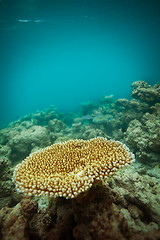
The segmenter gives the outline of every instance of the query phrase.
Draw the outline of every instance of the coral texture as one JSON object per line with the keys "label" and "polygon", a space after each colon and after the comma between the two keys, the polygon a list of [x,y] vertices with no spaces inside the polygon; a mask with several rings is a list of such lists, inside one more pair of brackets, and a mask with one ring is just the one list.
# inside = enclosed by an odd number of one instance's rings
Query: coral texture
{"label": "coral texture", "polygon": [[11,204],[13,197],[12,192],[13,194],[14,185],[11,179],[13,172],[11,169],[11,167],[9,161],[5,158],[0,158],[0,208],[6,205],[7,204]]}
{"label": "coral texture", "polygon": [[122,170],[120,174],[117,172],[113,177],[109,179],[108,183],[115,195],[114,202],[123,214],[127,221],[129,228],[136,232],[144,233],[159,229],[160,225],[160,186],[159,179],[154,177],[148,176],[148,172],[145,172],[145,168],[138,164],[134,164],[133,168],[131,167],[127,169]]}
{"label": "coral texture", "polygon": [[133,83],[132,86],[133,91],[132,92],[132,96],[137,99],[142,100],[140,101],[148,103],[152,105],[155,103],[160,101],[160,86],[159,84],[155,84],[152,88],[152,86],[147,84],[145,81],[137,81]]}
{"label": "coral texture", "polygon": [[[13,208],[4,207],[0,211],[0,236],[2,240],[6,240],[10,239],[17,240],[25,239],[27,240],[32,239],[53,240],[51,239],[59,240],[63,239],[74,240],[95,240],[93,239],[102,240],[135,240],[140,239],[142,240],[151,239],[159,240],[160,232],[156,223],[152,222],[154,220],[159,220],[155,218],[156,211],[151,211],[153,202],[146,201],[145,197],[140,198],[140,202],[136,197],[135,201],[132,193],[140,191],[140,187],[132,186],[134,187],[133,192],[130,186],[130,182],[126,183],[128,192],[125,196],[128,200],[129,204],[124,207],[119,208],[119,204],[124,204],[117,198],[121,190],[125,188],[125,183],[126,179],[124,177],[118,182],[120,189],[117,193],[115,183],[116,177],[112,182],[116,189],[113,190],[107,187],[98,184],[94,186],[88,191],[80,195],[76,198],[67,200],[63,198],[50,199],[50,202],[45,209],[41,209],[33,199],[24,197],[20,203]],[[145,208],[145,203],[148,208],[149,212]],[[139,193],[141,197],[144,193]],[[128,180],[133,178],[129,176]]]}
{"label": "coral texture", "polygon": [[[74,113],[56,113],[54,107],[25,116],[12,123],[6,128],[0,130],[0,239],[5,240],[39,239],[46,240],[60,240],[64,239],[71,240],[113,239],[132,240],[160,240],[160,165],[160,85],[149,86],[144,80],[132,83],[132,100],[126,99],[114,99],[113,95],[107,96],[96,102],[87,102],[82,105],[81,111]],[[135,153],[136,163],[118,170],[115,161],[105,166],[104,162],[108,160],[105,148],[100,148],[98,143],[96,152],[90,147],[88,139],[99,137],[107,143],[113,143],[108,139],[114,139],[124,143]],[[57,169],[51,173],[52,157],[47,158],[49,148],[40,150],[52,144],[53,151],[60,146],[55,168]],[[14,188],[14,184],[11,179],[16,165],[27,157],[25,161],[19,165],[22,175],[18,175],[23,181],[16,180],[16,184],[19,189],[20,193]],[[50,175],[60,180],[49,185]],[[26,162],[34,159],[29,171]],[[119,158],[121,150],[120,146],[118,155],[114,150],[115,159]],[[98,167],[95,172],[94,159],[98,160]],[[78,181],[86,177],[82,185],[78,185]],[[68,173],[59,171],[68,167]],[[45,161],[40,160],[37,154],[44,157]],[[65,184],[71,184],[71,187],[64,188]],[[39,196],[28,197],[28,195],[37,195],[37,188]],[[23,199],[23,191],[28,194]],[[114,170],[116,171],[112,176],[108,177]],[[89,161],[93,168],[88,168]],[[72,176],[72,181],[66,180]],[[78,194],[81,186],[82,193]],[[84,139],[70,141],[70,139]],[[92,145],[96,145],[92,139]],[[74,169],[74,163],[78,166]],[[38,171],[44,167],[44,171]],[[110,153],[110,160],[113,159]],[[43,182],[38,179],[45,179]]]}
{"label": "coral texture", "polygon": [[130,146],[135,153],[136,151],[136,159],[147,163],[155,162],[159,162],[160,160],[159,154],[160,152],[160,115],[150,114],[151,113],[148,113],[144,114],[140,121],[135,119],[130,122],[126,132],[125,135],[125,140],[126,144]]}
{"label": "coral texture", "polygon": [[82,239],[110,239],[114,240],[119,239],[128,239],[130,232],[125,219],[119,210],[114,211],[113,201],[113,197],[109,189],[103,186],[97,185],[90,189],[90,191],[73,200],[66,200],[62,198],[57,198],[53,206],[53,199],[46,211],[41,211],[37,209],[37,206],[34,201],[28,198],[23,198],[22,201],[13,208],[3,208],[0,212],[0,227],[1,239],[13,239],[17,240],[24,239],[28,240],[31,239],[40,239],[49,240],[53,239],[57,240],[64,239],[73,239],[77,240]]}
{"label": "coral texture", "polygon": [[108,140],[99,137],[87,141],[81,140],[73,140],[63,143],[58,143],[32,154],[24,161],[16,166],[13,177],[13,181],[15,182],[17,190],[21,192],[24,192],[29,195],[45,195],[57,197],[58,196],[62,196],[66,198],[74,198],[80,193],[85,191],[92,186],[93,183],[98,180],[103,180],[119,169],[135,161],[134,156],[125,145],[117,141]]}

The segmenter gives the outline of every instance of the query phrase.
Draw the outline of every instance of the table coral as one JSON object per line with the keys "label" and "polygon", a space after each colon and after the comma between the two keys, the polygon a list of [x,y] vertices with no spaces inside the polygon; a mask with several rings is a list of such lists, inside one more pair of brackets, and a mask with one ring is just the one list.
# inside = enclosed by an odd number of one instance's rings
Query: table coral
{"label": "table coral", "polygon": [[28,195],[44,195],[56,197],[74,198],[74,197],[90,188],[96,180],[103,180],[119,169],[135,161],[134,155],[129,150],[127,146],[117,141],[109,140],[99,137],[87,141],[83,140],[71,140],[67,142],[55,144],[32,154],[21,163],[16,166],[13,177],[13,181],[15,182],[17,190],[25,193]]}

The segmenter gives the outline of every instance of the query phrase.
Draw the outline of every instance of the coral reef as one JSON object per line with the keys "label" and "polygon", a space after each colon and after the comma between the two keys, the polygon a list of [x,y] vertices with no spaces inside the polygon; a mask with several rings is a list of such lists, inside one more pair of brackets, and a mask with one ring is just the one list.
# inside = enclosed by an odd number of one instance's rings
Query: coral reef
{"label": "coral reef", "polygon": [[[47,131],[47,129],[41,126],[33,126],[28,129],[27,130],[23,129],[17,134],[9,140],[8,144],[12,150],[11,153],[11,157],[12,161],[17,161],[24,158],[25,156],[31,152],[31,150],[37,147],[41,148],[42,146],[46,146],[51,143],[50,138],[49,131]],[[19,157],[19,159],[17,159],[17,154]]]}
{"label": "coral reef", "polygon": [[28,231],[29,225],[29,220],[32,219],[32,218],[36,212],[37,208],[37,204],[30,200],[31,199],[25,199],[25,198],[13,208],[11,208],[5,207],[1,209],[0,214],[0,233],[1,239],[7,240],[8,239],[13,239],[17,240],[24,239],[30,239]]}
{"label": "coral reef", "polygon": [[123,215],[120,215],[119,211],[115,212],[112,203],[113,202],[111,193],[107,188],[100,186],[96,186],[87,193],[80,196],[76,199],[70,200],[66,200],[62,198],[58,198],[55,202],[51,199],[50,206],[44,211],[38,210],[37,205],[34,201],[28,198],[23,198],[21,203],[17,204],[13,209],[9,208],[3,208],[0,212],[0,223],[1,239],[10,239],[8,238],[17,239],[65,239],[93,239],[93,236],[96,236],[96,239],[106,239],[107,236],[113,239],[123,239],[129,234],[129,230],[127,224]]}
{"label": "coral reef", "polygon": [[132,147],[133,151],[136,152],[136,158],[141,161],[150,163],[151,162],[156,162],[160,161],[159,152],[160,154],[160,115],[156,115],[148,113],[145,113],[141,119],[140,121],[136,119],[131,121],[129,125],[125,134],[125,141],[128,145]]}
{"label": "coral reef", "polygon": [[146,163],[151,164],[154,162],[159,162],[160,160],[159,154],[160,152],[160,113],[159,109],[160,103],[159,105],[160,97],[160,86],[157,84],[152,87],[143,81],[139,81],[132,84],[133,92],[132,90],[132,95],[141,101],[140,104],[149,104],[148,107],[148,111],[143,111],[143,114],[139,119],[136,115],[135,119],[131,120],[129,123],[125,133],[125,141],[131,148],[136,154],[136,158],[140,161],[142,161]]}
{"label": "coral reef", "polygon": [[[160,183],[159,185],[160,174],[160,85],[156,83],[153,87],[142,81],[137,81],[132,84],[132,95],[133,99],[129,100],[124,98],[116,100],[113,95],[106,96],[100,99],[99,102],[88,102],[81,104],[81,112],[64,114],[56,112],[54,106],[44,110],[26,116],[12,123],[6,128],[0,130],[0,223],[0,239],[4,240],[37,239],[47,240],[54,239],[69,239],[82,240],[103,239],[156,240],[160,240]],[[39,151],[49,145],[62,143],[70,140],[79,139],[88,140],[99,137],[103,137],[109,140],[114,139],[127,145],[136,156],[136,162],[127,168],[123,168],[105,180],[102,186],[100,181],[95,181],[91,189],[79,194],[76,198],[68,199],[61,197],[55,199],[48,197],[38,196],[30,198],[25,196],[21,193],[17,192],[11,179],[15,170],[15,166],[29,155],[33,156],[35,152]]]}
{"label": "coral reef", "polygon": [[116,210],[114,209],[113,200],[113,196],[110,190],[104,187],[100,186],[96,186],[83,198],[73,200],[73,208],[77,225],[73,228],[73,237],[78,240],[83,239],[127,239],[131,234],[125,219],[118,209]]}
{"label": "coral reef", "polygon": [[[99,136],[117,140],[124,142],[134,151],[138,153],[136,155],[138,160],[148,159],[152,158],[158,160],[157,152],[159,147],[159,133],[155,133],[155,128],[159,130],[160,104],[155,100],[159,101],[158,97],[154,97],[154,101],[149,102],[147,100],[139,98],[130,100],[126,99],[121,99],[115,100],[112,95],[110,96],[105,96],[99,103],[87,102],[83,104],[81,112],[77,114],[57,114],[54,107],[34,114],[31,114],[13,123],[11,123],[9,127],[0,131],[0,145],[1,143],[0,155],[9,159],[13,163],[21,161],[32,152],[56,142],[64,141],[77,138],[81,138],[86,140]],[[154,91],[154,95],[159,96],[159,86],[158,84],[152,87],[147,85],[144,81],[139,81],[132,84],[133,89],[132,94],[134,97],[136,91],[144,93],[145,89],[150,92],[150,96]],[[133,139],[133,135],[132,134],[136,126],[134,126],[135,121],[139,121],[142,126],[147,124],[148,125],[141,128],[141,133],[142,139],[139,135]],[[145,142],[143,137],[147,135],[151,141]],[[145,147],[140,146],[135,142],[144,142]],[[153,154],[146,155],[147,148]],[[153,142],[152,147],[147,145]]]}
{"label": "coral reef", "polygon": [[101,137],[97,138],[94,138],[87,141],[81,140],[73,140],[63,143],[57,143],[30,155],[21,163],[16,166],[13,177],[13,181],[15,182],[17,190],[29,195],[42,195],[58,197],[58,196],[62,196],[66,198],[73,198],[82,192],[86,191],[89,188],[98,180],[103,180],[113,174],[114,172],[123,167],[130,164],[135,161],[134,155],[129,150],[127,146],[118,141],[108,140]]}
{"label": "coral reef", "polygon": [[[138,165],[127,169],[121,172],[121,174],[118,173],[109,179],[108,183],[115,195],[114,202],[118,207],[123,214],[127,221],[129,227],[136,232],[143,232],[143,233],[159,229],[160,223],[160,186],[159,179],[149,176],[139,164]],[[137,171],[135,173],[135,167]]]}
{"label": "coral reef", "polygon": [[20,124],[21,125],[16,126],[12,129],[6,128],[8,129],[1,130],[1,134],[3,138],[3,140],[2,144],[6,143],[5,144],[3,148],[3,151],[5,155],[6,156],[10,159],[12,163],[17,162],[21,160],[27,156],[31,151],[33,148],[37,147],[41,148],[42,146],[46,146],[51,143],[49,132],[45,127],[33,125],[30,121],[25,121]]}
{"label": "coral reef", "polygon": [[15,202],[14,195],[15,194],[14,185],[12,181],[11,180],[13,174],[13,170],[12,170],[9,162],[7,158],[0,158],[0,208],[1,208],[7,204],[12,205],[13,202]]}
{"label": "coral reef", "polygon": [[[152,206],[157,197],[151,198],[148,193],[149,200],[146,200],[143,193],[139,193],[140,187],[139,181],[143,180],[141,176],[133,174],[128,178],[129,182],[127,184],[125,177],[123,176],[121,181],[120,176],[115,176],[110,183],[111,189],[98,183],[87,192],[80,195],[76,198],[67,200],[63,198],[50,199],[50,204],[46,206],[46,208],[41,209],[35,200],[25,197],[13,208],[9,208],[5,207],[0,210],[0,232],[2,240],[9,239],[40,239],[47,240],[54,239],[58,240],[63,239],[73,239],[77,240],[84,239],[98,239],[129,240],[145,239],[146,234],[151,237],[150,239],[158,239],[160,235],[160,230],[158,229],[159,213],[156,213],[156,209]],[[151,185],[145,190],[144,188],[145,194],[150,192],[154,182],[156,184],[154,180]],[[123,202],[123,189],[126,189],[125,199],[129,203]],[[140,195],[140,198],[133,198],[133,193]],[[137,185],[133,182],[136,177],[139,180]],[[134,183],[133,192],[131,187],[130,182]],[[118,180],[119,188],[116,183]],[[152,199],[151,204],[149,201]]]}
{"label": "coral reef", "polygon": [[142,100],[140,101],[145,102],[151,105],[155,104],[156,102],[160,102],[160,86],[159,84],[155,84],[153,87],[150,85],[149,85],[144,81],[137,81],[132,84],[132,96],[137,99]]}

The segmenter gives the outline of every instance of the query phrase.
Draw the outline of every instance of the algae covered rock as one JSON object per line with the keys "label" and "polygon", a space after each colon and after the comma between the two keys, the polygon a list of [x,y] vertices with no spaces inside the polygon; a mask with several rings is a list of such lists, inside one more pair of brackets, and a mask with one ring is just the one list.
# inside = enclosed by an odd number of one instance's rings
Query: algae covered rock
{"label": "algae covered rock", "polygon": [[128,110],[126,111],[132,110],[135,114],[138,113],[144,113],[149,110],[149,105],[146,103],[145,102],[141,102],[135,99],[129,100],[124,98],[122,99],[118,99],[116,102],[117,104],[122,106],[126,109]]}
{"label": "algae covered rock", "polygon": [[24,214],[24,210],[28,212],[30,210],[29,209],[33,211],[30,212],[31,216],[33,216],[35,212],[34,213],[34,208],[31,208],[31,204],[34,202],[30,201],[29,203],[25,203],[29,205],[27,206],[25,206],[24,200],[23,198],[22,203],[18,203],[14,208],[11,208],[5,207],[0,210],[0,225],[1,239],[13,239],[18,240],[23,239],[28,240],[30,239],[29,230],[29,223],[28,223],[30,215]]}
{"label": "algae covered rock", "polygon": [[49,121],[48,126],[49,130],[53,132],[57,132],[57,133],[61,131],[64,131],[65,127],[66,127],[64,123],[60,120],[55,118],[55,119]]}
{"label": "algae covered rock", "polygon": [[106,137],[105,132],[104,134],[103,130],[93,127],[95,126],[91,126],[87,125],[89,126],[84,126],[82,132],[81,130],[81,135],[83,139],[87,140],[88,139],[94,138],[99,136]]}
{"label": "algae covered rock", "polygon": [[115,194],[114,202],[118,207],[125,217],[127,221],[130,228],[138,232],[147,232],[155,230],[158,230],[160,222],[160,184],[158,179],[154,177],[151,177],[145,174],[140,174],[133,169],[133,173],[131,170],[127,169],[123,171],[118,173],[109,179],[109,185]]}
{"label": "algae covered rock", "polygon": [[160,151],[160,115],[156,115],[148,113],[145,113],[141,119],[142,120],[136,120],[136,119],[130,122],[126,132],[125,135],[125,142],[131,147],[134,152],[136,152],[137,159],[141,161],[160,161],[159,155]]}
{"label": "algae covered rock", "polygon": [[[159,235],[158,222],[159,212],[158,214],[159,208],[156,209],[158,202],[154,207],[150,206],[156,202],[153,201],[160,201],[155,197],[149,196],[151,188],[144,180],[146,190],[141,187],[139,183],[142,179],[140,175],[132,175],[129,176],[122,175],[122,179],[115,176],[109,184],[111,188],[102,186],[100,182],[95,185],[87,192],[80,195],[76,198],[67,200],[63,198],[50,199],[49,204],[41,209],[36,199],[33,199],[24,197],[15,207],[11,208],[5,207],[0,210],[0,229],[1,239],[13,239],[45,239],[43,240],[54,239],[58,240],[65,239],[73,239],[77,240],[82,239],[121,240],[130,240],[145,239],[146,233],[149,236],[155,237]],[[123,189],[126,189],[127,193],[124,197],[128,204],[124,205],[119,196]],[[146,193],[149,198],[149,199],[144,198]],[[138,184],[135,184],[135,180],[138,180]],[[142,191],[137,197],[138,191]],[[133,184],[133,188],[128,185]],[[153,187],[153,181],[151,181]]]}
{"label": "algae covered rock", "polygon": [[138,81],[133,83],[132,84],[132,96],[137,99],[138,99],[143,102],[149,103],[151,105],[155,104],[156,102],[160,102],[160,86],[159,84],[155,84],[154,86],[149,85],[144,81]]}
{"label": "algae covered rock", "polygon": [[0,209],[4,206],[8,206],[12,201],[12,196],[14,191],[14,187],[13,183],[11,179],[13,174],[13,169],[12,171],[10,163],[7,158],[0,157]]}
{"label": "algae covered rock", "polygon": [[89,193],[83,194],[76,199],[68,200],[61,198],[57,198],[56,201],[50,199],[50,206],[42,210],[38,209],[38,206],[35,201],[29,198],[23,198],[19,204],[12,208],[5,207],[0,210],[0,227],[1,239],[11,239],[14,235],[14,239],[42,239],[46,240],[51,239],[76,239],[74,240],[83,239],[94,239],[93,236],[97,239],[109,239],[116,240],[118,235],[118,239],[128,239],[130,232],[126,220],[119,210],[114,210],[113,197],[109,189],[100,185],[98,185],[90,189]]}
{"label": "algae covered rock", "polygon": [[46,146],[50,144],[50,138],[48,130],[44,127],[40,126],[32,126],[31,128],[27,129],[24,128],[17,134],[12,138],[9,140],[8,144],[12,150],[11,152],[11,156],[12,162],[21,160],[27,156],[31,151],[34,147],[38,146],[40,148]]}

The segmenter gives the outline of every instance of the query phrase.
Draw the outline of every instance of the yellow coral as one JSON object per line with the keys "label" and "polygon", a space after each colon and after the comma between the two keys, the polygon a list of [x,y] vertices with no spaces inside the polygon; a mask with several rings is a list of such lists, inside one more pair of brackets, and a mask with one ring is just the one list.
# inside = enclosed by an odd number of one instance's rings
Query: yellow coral
{"label": "yellow coral", "polygon": [[17,190],[25,193],[28,195],[44,195],[56,197],[74,198],[80,193],[89,189],[96,180],[103,180],[108,177],[114,172],[118,170],[118,169],[135,161],[134,155],[129,150],[127,146],[117,141],[109,140],[99,137],[88,140],[71,140],[64,143],[57,143],[41,150],[35,153],[30,154],[24,161],[16,166],[13,177]]}

